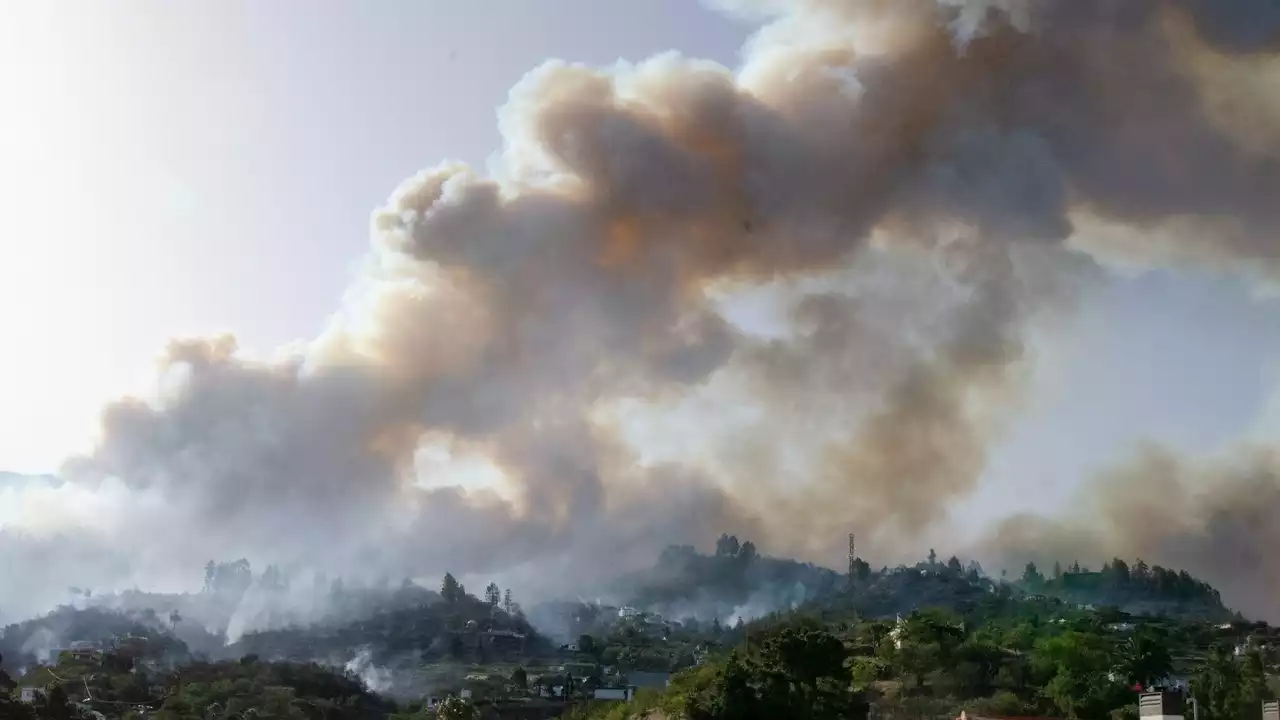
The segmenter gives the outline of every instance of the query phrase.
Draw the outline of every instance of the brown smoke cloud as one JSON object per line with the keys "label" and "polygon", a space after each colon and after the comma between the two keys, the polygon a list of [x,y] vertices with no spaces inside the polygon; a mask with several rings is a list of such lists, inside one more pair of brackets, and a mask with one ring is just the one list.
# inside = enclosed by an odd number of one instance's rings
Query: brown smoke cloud
{"label": "brown smoke cloud", "polygon": [[[376,565],[407,573],[518,573],[532,567],[563,567],[584,585],[676,542],[706,543],[724,530],[749,534],[770,550],[830,560],[842,532],[854,525],[881,555],[945,518],[947,506],[977,486],[989,444],[1016,408],[1028,365],[1027,330],[1052,321],[1115,254],[1150,262],[1177,260],[1274,272],[1280,247],[1280,150],[1274,102],[1207,82],[1273,83],[1280,17],[1266,1],[1072,0],[937,2],[930,0],[806,0],[773,13],[749,46],[740,72],[671,54],[608,70],[551,61],[520,81],[499,117],[506,144],[498,177],[445,163],[405,181],[372,218],[373,249],[366,268],[322,338],[272,359],[248,360],[228,337],[174,342],[160,365],[172,388],[154,403],[128,399],[106,408],[98,450],[69,463],[64,475],[80,487],[124,488],[116,510],[133,518],[89,533],[130,553],[136,573],[174,563],[242,555],[340,571]],[[664,407],[697,398],[754,410],[722,438],[707,429],[706,458],[650,464],[626,441],[627,423],[603,412],[624,402]],[[507,479],[498,489],[442,487],[415,462],[428,440],[491,459]],[[789,331],[768,337],[727,319],[712,291],[772,286],[788,309]],[[1083,217],[1127,228],[1149,242],[1110,243],[1075,233]],[[1234,531],[1203,546],[1206,554],[1248,534]],[[1236,487],[1228,481],[1205,490],[1225,503]],[[1146,540],[1124,537],[1106,546],[1139,548]]]}

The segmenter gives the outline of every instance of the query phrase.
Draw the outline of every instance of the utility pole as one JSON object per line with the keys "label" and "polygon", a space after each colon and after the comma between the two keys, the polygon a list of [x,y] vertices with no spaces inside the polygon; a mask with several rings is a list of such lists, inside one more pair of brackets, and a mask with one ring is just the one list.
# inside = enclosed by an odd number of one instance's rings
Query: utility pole
{"label": "utility pole", "polygon": [[848,560],[847,579],[850,591],[852,591],[856,577],[856,560],[855,537],[854,533],[849,533],[848,538]]}
{"label": "utility pole", "polygon": [[848,533],[848,553],[847,586],[849,598],[849,603],[852,610],[855,621],[858,619],[858,612],[856,603],[857,599],[856,588],[858,564],[856,552],[855,537],[855,533]]}

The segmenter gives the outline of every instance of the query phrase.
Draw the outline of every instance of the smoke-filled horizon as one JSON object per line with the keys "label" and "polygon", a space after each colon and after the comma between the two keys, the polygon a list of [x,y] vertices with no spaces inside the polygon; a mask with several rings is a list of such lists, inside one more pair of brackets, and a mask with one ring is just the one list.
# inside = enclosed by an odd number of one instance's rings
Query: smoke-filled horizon
{"label": "smoke-filled horizon", "polygon": [[[845,532],[856,531],[867,556],[886,563],[918,553],[920,539],[947,534],[947,509],[976,490],[992,444],[1016,419],[1035,360],[1031,335],[1054,332],[1116,263],[1205,269],[1268,283],[1280,269],[1280,93],[1280,11],[1263,0],[1033,0],[803,0],[776,12],[755,2],[762,23],[737,70],[672,54],[602,69],[551,61],[526,75],[498,116],[504,144],[492,177],[459,163],[439,164],[404,181],[371,217],[372,250],[321,336],[268,357],[248,357],[230,336],[175,339],[165,351],[155,398],[125,398],[103,409],[101,439],[90,454],[69,459],[56,482],[8,491],[14,502],[0,517],[0,568],[23,584],[0,588],[0,613],[46,608],[69,587],[157,582],[180,586],[209,559],[241,558],[337,573],[500,576],[543,595],[590,587],[678,542],[706,546],[723,531],[754,539],[768,553],[838,564]],[[1270,557],[1280,496],[1274,448],[1260,442],[1221,462],[1135,447],[1135,460],[1106,477],[1097,512],[1009,520],[977,543],[983,558],[1015,562],[1067,546],[1083,560],[1118,554],[1185,568],[1222,588],[1227,602],[1257,616],[1280,617],[1270,598],[1280,586],[1280,563]],[[629,440],[637,426],[677,416],[696,430],[687,447],[648,457]],[[725,304],[757,293],[787,321],[778,333],[735,322]]]}

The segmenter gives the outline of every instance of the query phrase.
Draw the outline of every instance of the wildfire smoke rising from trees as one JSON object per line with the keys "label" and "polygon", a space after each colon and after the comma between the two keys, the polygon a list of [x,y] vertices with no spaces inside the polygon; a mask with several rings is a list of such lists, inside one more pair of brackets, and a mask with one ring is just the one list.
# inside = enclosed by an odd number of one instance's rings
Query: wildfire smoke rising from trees
{"label": "wildfire smoke rising from trees", "polygon": [[[834,562],[850,525],[873,556],[891,557],[896,540],[926,532],[979,483],[988,445],[1016,411],[1029,365],[1028,332],[1049,327],[1116,261],[1185,264],[1266,276],[1276,273],[1280,221],[1280,113],[1264,88],[1278,76],[1280,17],[1264,0],[1042,0],[1037,1],[807,0],[764,14],[739,71],[671,54],[604,70],[550,61],[520,81],[499,116],[505,145],[495,178],[457,164],[442,164],[405,181],[372,217],[373,247],[363,271],[320,338],[267,359],[247,358],[228,337],[177,340],[161,362],[165,393],[106,407],[99,447],[63,468],[64,486],[19,494],[19,513],[41,521],[8,528],[0,555],[36,589],[113,582],[220,557],[247,557],[334,570],[375,566],[405,573],[512,573],[563,566],[606,573],[647,560],[673,541],[705,545],[723,530],[757,538],[768,551]],[[1122,509],[1082,523],[1064,519],[1052,532],[1095,539],[1103,553],[1177,558],[1245,603],[1280,584],[1280,564],[1236,580],[1216,574],[1220,553],[1267,546],[1270,525],[1254,522],[1261,502],[1279,506],[1274,458],[1261,450],[1245,473],[1213,468],[1185,513],[1139,537],[1110,529],[1114,517],[1148,508],[1144,492],[1122,492]],[[628,408],[641,413],[674,408],[705,421],[703,449],[692,457],[643,463],[621,420]],[[431,446],[488,459],[505,478],[496,488],[424,487],[420,459]],[[720,295],[771,292],[787,329],[764,335],[730,321]],[[1049,529],[1020,518],[985,544],[993,556],[1017,556],[1023,549],[1004,539]],[[1156,481],[1149,471],[1121,473],[1127,488]]]}

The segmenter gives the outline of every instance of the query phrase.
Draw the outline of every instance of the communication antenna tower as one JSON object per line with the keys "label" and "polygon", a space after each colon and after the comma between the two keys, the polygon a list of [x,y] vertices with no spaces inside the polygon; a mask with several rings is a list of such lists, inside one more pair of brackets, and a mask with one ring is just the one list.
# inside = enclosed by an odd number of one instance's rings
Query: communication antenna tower
{"label": "communication antenna tower", "polygon": [[851,588],[853,584],[856,574],[856,564],[855,535],[849,532],[848,539],[848,581]]}

